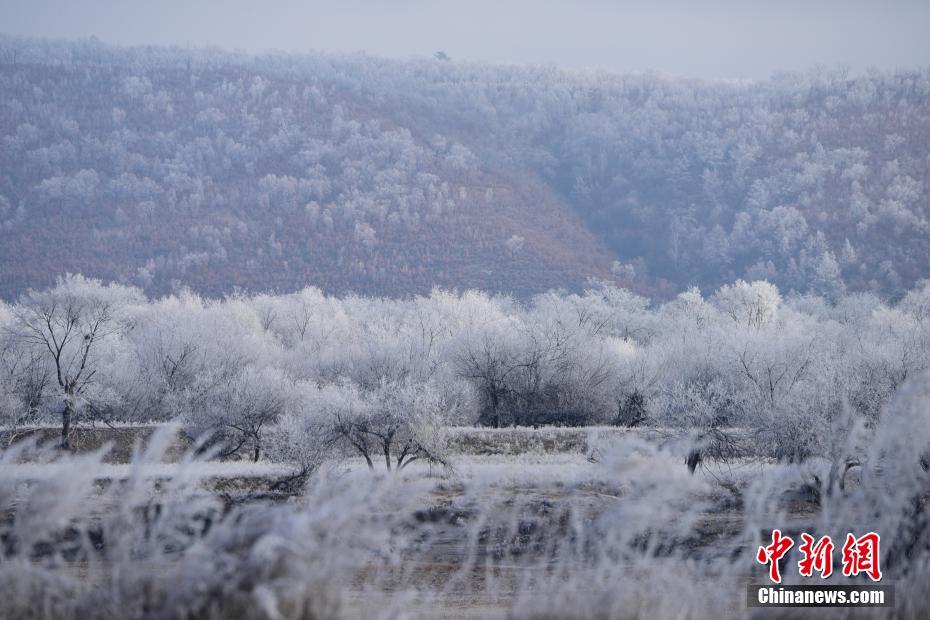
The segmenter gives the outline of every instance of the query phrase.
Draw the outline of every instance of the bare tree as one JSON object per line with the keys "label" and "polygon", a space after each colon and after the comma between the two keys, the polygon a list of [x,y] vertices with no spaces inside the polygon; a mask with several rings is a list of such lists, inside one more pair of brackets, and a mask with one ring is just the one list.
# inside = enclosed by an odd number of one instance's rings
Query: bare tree
{"label": "bare tree", "polygon": [[39,352],[26,350],[11,338],[6,338],[0,345],[0,413],[3,422],[8,428],[9,433],[7,437],[8,442],[14,441],[19,427],[37,417],[51,377],[49,366]]}
{"label": "bare tree", "polygon": [[363,391],[356,385],[351,383],[333,384],[311,392],[307,400],[307,414],[320,420],[317,444],[356,453],[364,459],[369,469],[375,470],[375,460],[380,452],[387,470],[401,470],[418,459],[448,465],[448,460],[444,453],[443,408],[446,404],[443,392],[434,385],[405,380],[397,382],[385,381],[375,389]]}
{"label": "bare tree", "polygon": [[97,373],[97,364],[94,354],[100,343],[117,331],[120,327],[114,316],[114,306],[118,298],[112,294],[116,288],[132,292],[121,287],[101,287],[97,282],[87,280],[79,276],[69,276],[52,289],[41,293],[31,292],[22,299],[15,312],[23,341],[46,353],[52,364],[52,373],[62,393],[61,420],[62,424],[61,447],[68,448],[73,417]]}
{"label": "bare tree", "polygon": [[182,417],[189,432],[194,436],[206,438],[209,443],[218,447],[220,458],[239,457],[245,454],[255,463],[261,458],[265,433],[278,421],[288,408],[289,382],[274,368],[257,369],[252,367],[247,367],[236,373],[223,372],[219,378],[207,374],[198,378],[202,388],[193,390],[193,397],[187,403]]}
{"label": "bare tree", "polygon": [[503,414],[509,389],[508,378],[515,368],[512,354],[497,336],[499,334],[485,333],[474,341],[469,341],[461,349],[455,359],[456,366],[460,376],[472,382],[476,387],[482,400],[481,423],[497,428],[502,426],[504,421]]}

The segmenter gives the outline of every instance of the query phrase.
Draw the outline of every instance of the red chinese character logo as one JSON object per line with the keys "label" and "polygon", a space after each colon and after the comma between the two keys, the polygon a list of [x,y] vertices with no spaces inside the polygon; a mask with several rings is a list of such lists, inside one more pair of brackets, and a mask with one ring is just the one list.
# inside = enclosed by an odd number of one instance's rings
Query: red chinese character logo
{"label": "red chinese character logo", "polygon": [[757,554],[757,561],[762,564],[770,564],[770,579],[775,583],[781,583],[781,577],[779,569],[778,562],[794,545],[794,541],[790,537],[782,536],[780,530],[774,529],[772,533],[772,542],[769,546],[763,547],[759,547]]}
{"label": "red chinese character logo", "polygon": [[881,581],[882,575],[879,564],[879,554],[880,536],[876,533],[870,532],[857,539],[852,533],[847,534],[847,538],[842,550],[843,562],[843,567],[842,571],[844,576],[856,576],[861,572],[866,574],[874,581]]}
{"label": "red chinese character logo", "polygon": [[825,536],[814,544],[814,538],[810,535],[806,533],[801,533],[803,543],[798,547],[804,557],[798,562],[800,575],[808,577],[813,576],[813,570],[817,570],[821,574],[821,578],[827,578],[832,574],[833,570],[832,561],[834,546],[830,536]]}

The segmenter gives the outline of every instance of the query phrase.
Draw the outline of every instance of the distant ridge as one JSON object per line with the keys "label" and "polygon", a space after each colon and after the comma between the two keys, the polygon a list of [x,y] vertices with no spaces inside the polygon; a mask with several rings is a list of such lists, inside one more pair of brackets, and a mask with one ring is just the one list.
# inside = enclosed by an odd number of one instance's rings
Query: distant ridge
{"label": "distant ridge", "polygon": [[524,297],[553,288],[577,289],[596,277],[662,297],[691,285],[713,288],[737,278],[768,279],[783,289],[834,295],[846,290],[869,290],[892,296],[930,274],[930,231],[927,186],[930,162],[930,72],[919,71],[851,77],[837,71],[779,76],[768,82],[725,83],[422,60],[401,63],[358,55],[251,56],[214,50],[112,47],[93,40],[70,42],[0,37],[0,297],[11,298],[69,271],[140,285],[151,295],[186,286],[213,296],[239,289],[287,291],[314,284],[328,291],[400,296],[441,287],[485,289]]}

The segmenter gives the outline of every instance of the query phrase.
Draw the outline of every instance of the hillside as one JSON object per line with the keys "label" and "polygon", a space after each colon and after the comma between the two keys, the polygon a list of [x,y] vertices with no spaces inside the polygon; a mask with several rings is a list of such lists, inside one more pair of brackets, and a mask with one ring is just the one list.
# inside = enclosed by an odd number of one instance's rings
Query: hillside
{"label": "hillside", "polygon": [[110,47],[96,41],[58,42],[0,37],[0,296],[10,298],[70,271],[140,285],[151,295],[187,286],[212,296],[243,289],[288,291],[312,284],[334,293],[397,295],[426,292],[434,286],[487,289],[523,296],[558,287],[577,289],[591,276],[659,295],[694,285],[711,288],[736,278],[768,279],[783,288],[834,296],[851,289],[895,295],[927,276],[930,262],[927,186],[930,164],[930,71],[858,76],[824,72],[737,84],[425,60],[402,62],[359,56],[253,56],[210,50]]}

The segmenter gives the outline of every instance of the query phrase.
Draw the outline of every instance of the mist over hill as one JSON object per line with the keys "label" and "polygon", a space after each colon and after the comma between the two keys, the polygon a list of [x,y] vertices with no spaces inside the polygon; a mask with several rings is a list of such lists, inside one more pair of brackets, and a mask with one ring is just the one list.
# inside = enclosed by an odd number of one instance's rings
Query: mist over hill
{"label": "mist over hill", "polygon": [[695,285],[710,289],[737,278],[769,280],[785,291],[815,292],[829,298],[860,289],[894,297],[927,276],[930,259],[927,184],[930,167],[930,70],[852,76],[840,71],[820,71],[748,83],[711,82],[438,60],[390,61],[359,55],[249,55],[212,50],[112,47],[93,40],[70,42],[0,37],[0,296],[10,298],[68,271],[138,285],[155,295],[186,286],[211,296],[242,289],[288,291],[314,284],[328,291],[396,296],[427,292],[434,286],[483,289],[525,296],[554,288],[579,289],[591,277],[662,296]]}

